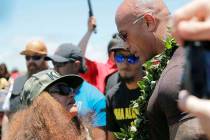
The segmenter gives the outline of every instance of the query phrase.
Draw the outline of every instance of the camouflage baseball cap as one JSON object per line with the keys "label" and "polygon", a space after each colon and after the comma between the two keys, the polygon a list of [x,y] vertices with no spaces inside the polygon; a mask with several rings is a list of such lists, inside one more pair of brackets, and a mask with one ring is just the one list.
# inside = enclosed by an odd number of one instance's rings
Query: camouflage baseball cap
{"label": "camouflage baseball cap", "polygon": [[74,88],[74,89],[78,87],[82,84],[83,80],[80,76],[72,74],[71,75],[61,76],[60,74],[53,70],[44,70],[46,71],[42,71],[33,75],[28,79],[24,85],[22,93],[20,94],[20,98],[22,105],[30,105],[35,98],[43,91],[48,87],[56,83],[60,82],[64,82],[68,84],[70,86],[68,87]]}

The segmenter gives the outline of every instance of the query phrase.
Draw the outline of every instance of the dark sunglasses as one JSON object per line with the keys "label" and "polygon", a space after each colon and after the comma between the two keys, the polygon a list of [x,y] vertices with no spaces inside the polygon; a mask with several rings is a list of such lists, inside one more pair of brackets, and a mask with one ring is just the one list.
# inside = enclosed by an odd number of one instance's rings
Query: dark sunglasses
{"label": "dark sunglasses", "polygon": [[125,42],[126,42],[128,38],[128,34],[125,32],[119,32],[118,34],[121,39]]}
{"label": "dark sunglasses", "polygon": [[25,56],[26,61],[33,60],[34,61],[38,61],[42,59],[44,57],[42,56],[35,55],[33,56]]}
{"label": "dark sunglasses", "polygon": [[121,63],[125,62],[126,59],[128,63],[131,64],[135,64],[139,62],[139,57],[137,57],[134,55],[130,55],[126,56],[121,54],[116,54],[115,56],[115,60],[117,63]]}
{"label": "dark sunglasses", "polygon": [[54,67],[63,67],[67,64],[70,63],[74,63],[76,61],[70,60],[72,61],[64,62],[57,62],[53,61],[52,64],[53,62]]}
{"label": "dark sunglasses", "polygon": [[52,62],[55,68],[56,67],[63,67],[69,62]]}
{"label": "dark sunglasses", "polygon": [[63,83],[57,83],[59,84],[54,84],[54,85],[49,87],[49,88],[46,89],[46,91],[52,94],[52,93],[56,93],[63,96],[67,96],[75,92],[74,91],[74,90],[67,85]]}

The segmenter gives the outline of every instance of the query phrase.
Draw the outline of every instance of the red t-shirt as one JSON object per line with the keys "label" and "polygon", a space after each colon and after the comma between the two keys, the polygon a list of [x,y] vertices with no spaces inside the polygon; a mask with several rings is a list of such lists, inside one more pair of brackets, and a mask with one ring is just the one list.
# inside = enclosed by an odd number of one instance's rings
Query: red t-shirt
{"label": "red t-shirt", "polygon": [[86,65],[88,70],[84,74],[80,74],[86,81],[93,85],[97,88],[103,93],[105,92],[106,79],[107,77],[108,76],[113,73],[117,71],[117,67],[115,63],[116,62],[114,62],[110,59],[104,64],[105,63],[100,63],[86,59]]}

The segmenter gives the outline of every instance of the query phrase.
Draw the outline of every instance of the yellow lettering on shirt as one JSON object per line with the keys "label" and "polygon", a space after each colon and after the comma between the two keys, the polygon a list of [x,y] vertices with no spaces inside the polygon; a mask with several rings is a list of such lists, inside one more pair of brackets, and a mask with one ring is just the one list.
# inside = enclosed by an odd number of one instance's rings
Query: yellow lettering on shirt
{"label": "yellow lettering on shirt", "polygon": [[137,118],[137,114],[135,114],[139,111],[137,109],[131,108],[115,108],[114,110],[114,114],[117,120],[133,119],[136,119]]}
{"label": "yellow lettering on shirt", "polygon": [[137,114],[135,114],[139,111],[136,109],[132,108],[132,119],[133,119],[137,118]]}
{"label": "yellow lettering on shirt", "polygon": [[124,112],[123,108],[116,108],[115,110],[114,108],[114,113],[117,120],[124,120],[125,116],[124,118]]}
{"label": "yellow lettering on shirt", "polygon": [[125,119],[132,119],[131,110],[131,108],[125,108]]}

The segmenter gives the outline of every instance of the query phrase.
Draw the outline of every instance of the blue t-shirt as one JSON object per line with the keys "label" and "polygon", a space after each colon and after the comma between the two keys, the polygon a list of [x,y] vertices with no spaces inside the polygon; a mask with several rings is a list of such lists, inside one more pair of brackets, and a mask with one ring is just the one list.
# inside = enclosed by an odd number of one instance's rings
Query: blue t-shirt
{"label": "blue t-shirt", "polygon": [[105,96],[96,88],[90,84],[85,81],[84,81],[81,86],[76,92],[75,99],[78,109],[78,115],[83,118],[90,117],[93,127],[104,126],[106,126],[106,103]]}

